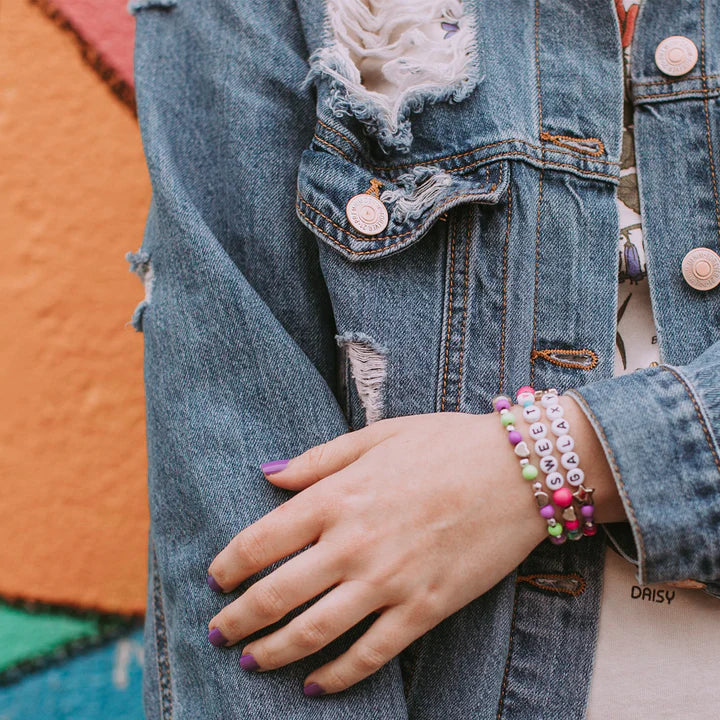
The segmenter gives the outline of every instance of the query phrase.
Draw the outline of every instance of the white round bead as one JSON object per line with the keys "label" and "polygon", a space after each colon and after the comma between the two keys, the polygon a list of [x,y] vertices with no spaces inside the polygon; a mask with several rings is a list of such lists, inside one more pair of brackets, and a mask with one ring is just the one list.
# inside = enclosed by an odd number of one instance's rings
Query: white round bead
{"label": "white round bead", "polygon": [[539,465],[541,469],[545,474],[549,474],[557,470],[558,466],[558,462],[556,457],[552,455],[548,455],[541,458],[539,462]]}
{"label": "white round bead", "polygon": [[558,472],[554,472],[549,474],[548,474],[545,480],[547,487],[552,490],[556,490],[563,486],[564,482],[564,479],[562,474]]}
{"label": "white round bead", "polygon": [[541,409],[534,405],[523,408],[523,416],[525,420],[529,423],[531,423],[539,421],[541,417]]}
{"label": "white round bead", "polygon": [[557,436],[561,436],[567,434],[569,431],[569,423],[563,418],[552,421],[551,428],[552,432]]}
{"label": "white round bead", "polygon": [[546,408],[546,417],[550,420],[554,420],[563,417],[564,413],[564,409],[560,405],[556,404]]}
{"label": "white round bead", "polygon": [[564,453],[561,457],[561,463],[563,467],[570,470],[576,468],[579,464],[579,457],[576,452],[571,451]]}
{"label": "white round bead", "polygon": [[544,438],[547,434],[547,426],[541,422],[536,422],[529,426],[529,433],[532,438],[538,440],[536,439]]}
{"label": "white round bead", "polygon": [[558,450],[562,453],[569,452],[574,449],[574,440],[572,436],[568,434],[561,436],[557,438],[556,443]]}
{"label": "white round bead", "polygon": [[534,448],[535,452],[538,456],[543,457],[552,453],[553,449],[553,445],[552,441],[548,438],[541,438],[535,442]]}
{"label": "white round bead", "polygon": [[517,395],[517,404],[523,405],[525,401],[530,400],[534,400],[534,394],[529,392],[524,392]]}
{"label": "white round bead", "polygon": [[547,408],[557,404],[557,394],[553,393],[545,393],[541,398],[540,402],[543,407]]}
{"label": "white round bead", "polygon": [[575,468],[568,471],[566,476],[568,483],[573,486],[577,486],[581,485],[584,479],[585,475],[583,471],[579,468]]}

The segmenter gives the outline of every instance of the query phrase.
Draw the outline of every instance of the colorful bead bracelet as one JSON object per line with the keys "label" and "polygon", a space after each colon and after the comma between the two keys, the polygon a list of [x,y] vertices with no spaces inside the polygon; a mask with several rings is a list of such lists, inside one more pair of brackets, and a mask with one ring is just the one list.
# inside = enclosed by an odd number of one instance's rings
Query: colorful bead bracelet
{"label": "colorful bead bracelet", "polygon": [[[570,428],[562,407],[557,403],[557,390],[535,391],[532,387],[522,386],[516,394],[517,404],[522,407],[523,418],[529,426],[530,440],[539,459],[537,465],[530,463],[531,451],[515,424],[516,419],[511,412],[512,399],[503,395],[493,398],[493,406],[499,412],[501,421],[508,433],[508,439],[520,461],[521,473],[524,479],[533,483],[532,489],[541,516],[546,520],[549,539],[555,544],[562,544],[567,539],[577,540],[584,536],[594,535],[597,528],[593,521],[594,509],[592,495],[594,491],[583,486],[584,473],[579,467],[579,457],[574,451],[574,440],[569,434]],[[553,442],[548,436],[548,428],[542,421],[542,411],[534,404],[537,398],[545,411],[545,417],[550,423],[550,431],[557,438],[555,442],[562,455],[559,461],[553,454]],[[552,498],[537,479],[539,474],[538,465],[546,477],[545,484],[552,494]],[[578,501],[584,523],[582,531],[573,502]],[[575,492],[565,486],[565,478],[560,470],[561,465],[567,472],[568,484],[578,487]],[[555,505],[561,512],[562,521],[557,521]]]}

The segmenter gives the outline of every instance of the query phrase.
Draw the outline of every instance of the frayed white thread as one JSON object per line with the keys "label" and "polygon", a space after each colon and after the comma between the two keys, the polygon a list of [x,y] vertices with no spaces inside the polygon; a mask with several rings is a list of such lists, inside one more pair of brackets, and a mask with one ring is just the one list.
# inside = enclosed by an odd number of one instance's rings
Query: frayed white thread
{"label": "frayed white thread", "polygon": [[315,51],[309,59],[310,67],[306,82],[323,73],[331,78],[330,107],[336,115],[353,115],[377,135],[382,145],[408,150],[413,139],[407,116],[422,109],[425,102],[460,101],[472,91],[478,82],[475,31],[471,16],[465,14],[461,0],[328,0],[328,16],[333,37],[332,43]]}
{"label": "frayed white thread", "polygon": [[365,419],[367,425],[382,419],[385,411],[384,402],[384,389],[387,376],[387,352],[381,348],[369,337],[361,333],[349,333],[336,336],[337,343],[345,350],[352,374],[361,403],[365,411]]}
{"label": "frayed white thread", "polygon": [[399,176],[397,182],[401,187],[397,189],[384,191],[380,196],[381,201],[389,203],[395,203],[392,213],[395,220],[401,222],[407,219],[417,219],[429,208],[435,205],[438,200],[444,193],[445,189],[453,184],[453,178],[436,166],[416,166],[409,172]]}

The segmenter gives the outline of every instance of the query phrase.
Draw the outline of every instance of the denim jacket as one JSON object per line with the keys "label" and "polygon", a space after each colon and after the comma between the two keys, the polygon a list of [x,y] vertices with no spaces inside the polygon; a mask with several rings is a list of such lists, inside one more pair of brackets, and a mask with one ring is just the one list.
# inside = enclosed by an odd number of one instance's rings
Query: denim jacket
{"label": "denim jacket", "polygon": [[[145,699],[148,718],[413,718],[583,718],[591,675],[606,542],[612,537],[635,565],[640,584],[693,578],[720,599],[720,289],[694,290],[683,277],[682,258],[694,247],[720,248],[720,59],[719,0],[644,0],[637,20],[632,51],[632,106],[649,282],[662,364],[613,378],[618,275],[616,198],[622,137],[623,73],[618,22],[612,0],[447,1],[454,14],[442,26],[449,50],[436,38],[407,58],[388,48],[397,81],[393,98],[363,85],[372,68],[359,69],[347,47],[379,37],[391,15],[375,25],[356,0],[136,0],[128,6],[136,18],[135,77],[140,127],[153,190],[141,249],[128,257],[146,286],[132,323],[144,332],[150,523]],[[302,677],[346,648],[365,628],[362,624],[317,654],[269,673],[250,675],[238,670],[239,647],[220,651],[206,643],[207,620],[258,578],[219,599],[205,587],[206,567],[232,536],[290,496],[262,478],[260,462],[293,455],[342,433],[385,417],[444,411],[489,413],[492,398],[526,384],[568,392],[579,402],[600,437],[628,517],[581,542],[541,543],[519,567],[486,593],[432,629],[374,675],[345,692],[312,701],[301,697]],[[660,41],[676,34],[691,39],[699,52],[694,68],[679,77],[661,73],[654,55]],[[405,21],[421,23],[425,2]],[[360,195],[359,212],[347,204]]]}

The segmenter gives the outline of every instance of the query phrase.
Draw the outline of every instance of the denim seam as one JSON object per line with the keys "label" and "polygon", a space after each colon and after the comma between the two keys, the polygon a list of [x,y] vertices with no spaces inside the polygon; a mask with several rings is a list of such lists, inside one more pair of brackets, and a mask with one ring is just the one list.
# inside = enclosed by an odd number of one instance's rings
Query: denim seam
{"label": "denim seam", "polygon": [[510,628],[510,633],[508,641],[508,650],[501,688],[497,711],[497,720],[501,720],[504,705],[504,701],[507,689],[507,685],[512,655],[514,634],[515,629],[517,612],[519,595],[517,577],[514,586],[514,592],[513,605]]}
{"label": "denim seam", "polygon": [[678,79],[637,82],[633,83],[636,86],[669,85],[678,82],[683,82],[697,80],[705,80],[720,77],[720,74],[703,74],[699,75],[684,77]]}
{"label": "denim seam", "polygon": [[350,162],[352,162],[351,158],[342,150],[340,148],[315,134],[313,138],[322,144],[326,146],[334,149],[343,157]]}
{"label": "denim seam", "polygon": [[629,516],[630,524],[639,550],[638,567],[640,584],[644,584],[646,558],[645,545],[636,515],[623,481],[619,467],[613,451],[603,428],[594,412],[576,388],[572,388],[565,392],[574,398],[580,405],[590,420],[600,440],[614,476],[621,498]]}
{"label": "denim seam", "polygon": [[157,654],[157,663],[161,694],[162,720],[172,720],[173,708],[170,665],[169,655],[167,645],[167,638],[161,589],[154,544],[153,545],[154,573],[153,588],[155,631]]}
{"label": "denim seam", "polygon": [[562,135],[552,134],[544,131],[540,133],[541,139],[567,149],[573,149],[567,142],[579,142],[594,143],[598,146],[596,150],[574,150],[581,155],[588,155],[594,157],[598,157],[605,153],[604,143],[598,138],[593,137],[589,138],[584,138]]}
{"label": "denim seam", "polygon": [[690,385],[680,373],[674,367],[666,365],[660,365],[659,367],[671,373],[682,385],[690,398],[699,421],[715,463],[720,472],[720,458],[718,455],[712,435],[709,429],[704,410],[700,406],[699,401]]}
{"label": "denim seam", "polygon": [[[369,169],[380,171],[390,172],[420,165],[427,165],[468,156],[478,152],[509,143],[518,143],[535,150],[547,150],[554,153],[571,156],[583,160],[587,154],[576,151],[564,150],[556,150],[552,148],[546,148],[542,143],[537,145],[520,138],[507,138],[507,139],[483,145],[458,153],[425,160],[388,166],[383,166],[368,164],[364,165]],[[321,126],[345,139],[357,153],[361,154],[360,148],[344,134],[340,132],[323,122],[318,117],[318,122]],[[596,159],[595,163],[619,167],[620,163],[616,161]]]}
{"label": "denim seam", "polygon": [[[540,168],[539,183],[536,217],[534,287],[533,302],[533,325],[532,348],[530,359],[529,384],[533,385],[535,370],[535,359],[533,354],[537,345],[537,326],[539,275],[539,251],[541,231],[541,211],[543,191],[544,166]],[[536,79],[539,122],[539,134],[541,139],[543,134],[543,122],[541,76],[539,49],[539,21],[540,13],[539,0],[535,0],[535,49]],[[541,147],[541,161],[545,163],[544,149]]]}
{"label": "denim seam", "polygon": [[447,329],[445,341],[444,364],[442,390],[440,406],[441,413],[445,410],[445,406],[447,391],[447,382],[449,370],[449,363],[450,343],[452,335],[452,325],[454,282],[454,271],[455,257],[456,239],[458,219],[457,214],[453,214],[450,242],[450,262],[449,266],[448,305],[448,310]]}
{"label": "denim seam", "polygon": [[633,100],[635,101],[663,97],[669,97],[692,94],[699,94],[707,96],[720,94],[720,88],[691,89],[682,90],[665,93],[653,93],[634,96]]}
{"label": "denim seam", "polygon": [[499,368],[499,394],[503,393],[504,386],[505,356],[506,325],[507,317],[507,288],[508,266],[508,259],[512,210],[512,200],[511,183],[508,186],[508,202],[506,214],[506,227],[505,238],[503,248],[503,299],[501,319],[500,355]]}
{"label": "denim seam", "polygon": [[[716,223],[718,227],[718,233],[720,237],[720,209],[713,151],[713,147],[709,114],[709,103],[707,94],[706,93],[703,101],[708,149],[714,199],[716,216]],[[704,0],[700,0],[701,43],[701,66],[704,75],[706,68],[705,39],[705,4]],[[707,92],[707,81],[704,77],[702,81],[703,90]]]}
{"label": "denim seam", "polygon": [[471,245],[471,213],[468,209],[466,221],[467,226],[466,233],[466,241],[464,271],[463,315],[461,326],[461,334],[458,373],[458,384],[457,391],[456,410],[460,409],[463,368],[465,341],[466,337],[468,304],[469,284],[470,253]]}

